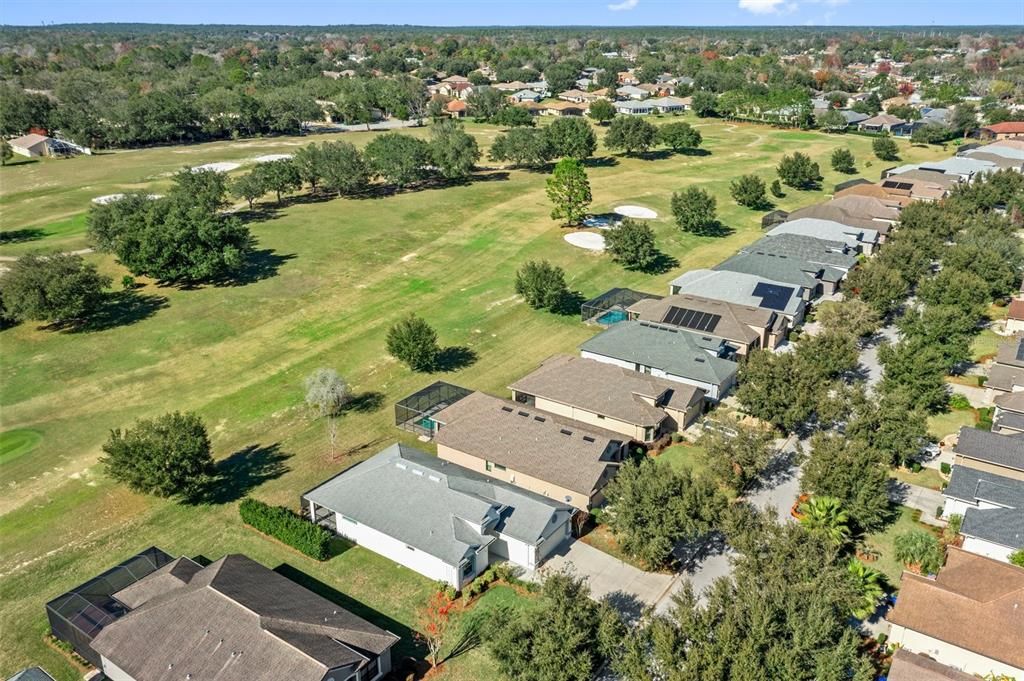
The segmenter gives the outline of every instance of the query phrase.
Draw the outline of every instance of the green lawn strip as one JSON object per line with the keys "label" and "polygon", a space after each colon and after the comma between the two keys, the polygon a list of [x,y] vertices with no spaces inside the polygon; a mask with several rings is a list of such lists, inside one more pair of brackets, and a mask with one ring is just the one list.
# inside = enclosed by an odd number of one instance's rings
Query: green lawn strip
{"label": "green lawn strip", "polygon": [[897,536],[916,529],[924,529],[928,531],[935,531],[932,527],[919,522],[915,518],[915,510],[901,505],[899,509],[899,516],[895,521],[883,530],[869,535],[865,539],[865,545],[879,553],[877,560],[867,563],[873,568],[885,574],[891,586],[898,586],[904,567],[895,557],[894,541]]}
{"label": "green lawn strip", "polygon": [[42,434],[37,431],[29,429],[17,429],[0,433],[0,465],[8,464],[33,450],[43,438]]}
{"label": "green lawn strip", "polygon": [[902,468],[896,468],[891,471],[891,476],[900,481],[935,490],[941,490],[944,479],[938,470],[931,468],[924,467],[916,473],[910,469]]}
{"label": "green lawn strip", "polygon": [[929,434],[938,440],[958,433],[961,427],[965,426],[972,427],[976,422],[977,418],[974,410],[952,410],[945,413],[934,414],[928,417],[928,430]]}

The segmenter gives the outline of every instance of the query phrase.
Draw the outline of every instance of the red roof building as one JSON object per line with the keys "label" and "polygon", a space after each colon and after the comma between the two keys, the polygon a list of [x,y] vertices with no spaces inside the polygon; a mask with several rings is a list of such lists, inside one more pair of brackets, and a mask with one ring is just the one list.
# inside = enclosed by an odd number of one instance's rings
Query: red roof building
{"label": "red roof building", "polygon": [[982,127],[979,131],[979,136],[984,139],[995,139],[997,140],[1011,138],[1020,136],[1024,136],[1024,122],[1016,121],[1008,121]]}

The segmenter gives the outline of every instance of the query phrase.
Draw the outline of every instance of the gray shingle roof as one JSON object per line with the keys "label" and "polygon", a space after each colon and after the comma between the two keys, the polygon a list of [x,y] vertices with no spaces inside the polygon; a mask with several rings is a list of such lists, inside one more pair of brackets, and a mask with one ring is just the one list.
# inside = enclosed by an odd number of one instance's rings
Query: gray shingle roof
{"label": "gray shingle roof", "polygon": [[1024,481],[1019,480],[972,468],[968,466],[957,465],[953,467],[949,483],[943,492],[944,496],[976,504],[980,500],[1012,508],[1024,509]]}
{"label": "gray shingle roof", "polygon": [[646,322],[630,321],[619,323],[581,344],[580,350],[604,356],[660,369],[670,374],[715,385],[728,384],[736,374],[737,363],[716,356],[724,351],[724,341],[674,327]]}
{"label": "gray shingle roof", "polygon": [[471,525],[482,525],[488,518],[500,522],[503,532],[524,542],[535,543],[554,526],[553,520],[563,521],[572,513],[569,506],[483,475],[402,444],[394,444],[367,460],[349,469],[307,493],[304,498],[383,533],[452,565],[458,565],[466,555],[493,541],[493,537],[479,534]]}
{"label": "gray shingle roof", "polygon": [[961,533],[966,536],[973,537],[1016,550],[1024,547],[1024,509],[1019,508],[1013,509],[996,508],[992,509],[966,509],[961,528]]}
{"label": "gray shingle roof", "polygon": [[874,244],[878,242],[878,230],[870,229],[843,224],[834,220],[806,217],[786,221],[776,226],[769,231],[769,235],[788,234],[800,234],[833,241],[841,241],[851,246],[859,246],[863,244]]}
{"label": "gray shingle roof", "polygon": [[8,681],[54,681],[53,677],[39,667],[31,667],[18,672],[8,679]]}
{"label": "gray shingle roof", "polygon": [[715,266],[713,270],[739,272],[807,288],[812,290],[817,287],[819,278],[824,274],[822,266],[813,264],[792,256],[752,251],[737,254]]}
{"label": "gray shingle roof", "polygon": [[180,681],[185,678],[242,681],[281,679],[320,681],[328,669],[341,668],[351,674],[366,663],[366,651],[378,656],[397,642],[398,638],[245,556],[233,553],[196,572],[186,584],[157,595],[103,629],[90,646],[134,678],[147,681]]}
{"label": "gray shingle roof", "polygon": [[479,392],[475,392],[434,415],[433,419],[441,425],[435,437],[437,443],[485,461],[490,461],[530,476],[588,496],[608,479],[608,467],[617,465],[616,457],[624,439],[623,435]]}
{"label": "gray shingle roof", "polygon": [[1024,434],[1018,435],[1002,435],[966,426],[960,429],[958,442],[955,448],[956,453],[969,458],[1017,470],[1024,471]]}
{"label": "gray shingle roof", "polygon": [[643,427],[656,427],[667,418],[666,412],[648,401],[684,409],[703,398],[704,393],[698,388],[590,359],[563,355],[557,355],[547,360],[536,370],[512,384],[511,389]]}
{"label": "gray shingle roof", "polygon": [[856,255],[850,251],[850,247],[843,242],[826,240],[810,236],[791,234],[780,234],[773,236],[767,236],[742,249],[744,252],[753,253],[758,252],[792,256],[810,263],[834,267],[845,270],[852,269],[858,262]]}
{"label": "gray shingle roof", "polygon": [[[743,273],[717,270],[699,269],[686,272],[672,281],[670,285],[680,292],[738,304],[776,310],[791,316],[798,316],[805,306],[802,288]],[[791,289],[788,297],[777,305],[761,296],[755,294],[764,284]]]}

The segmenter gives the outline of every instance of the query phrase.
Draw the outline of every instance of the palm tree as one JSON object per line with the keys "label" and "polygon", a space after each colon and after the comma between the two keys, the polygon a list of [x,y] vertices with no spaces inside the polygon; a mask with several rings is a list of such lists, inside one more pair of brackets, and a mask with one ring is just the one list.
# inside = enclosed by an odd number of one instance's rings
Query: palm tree
{"label": "palm tree", "polygon": [[852,612],[857,619],[864,619],[870,617],[875,611],[879,603],[886,593],[883,587],[884,576],[880,572],[855,559],[851,559],[848,565],[848,572],[860,596],[860,603]]}
{"label": "palm tree", "polygon": [[812,531],[821,532],[837,545],[842,545],[850,538],[849,515],[842,509],[840,500],[834,497],[818,496],[812,498],[800,505],[798,511],[802,516],[800,520],[801,525]]}

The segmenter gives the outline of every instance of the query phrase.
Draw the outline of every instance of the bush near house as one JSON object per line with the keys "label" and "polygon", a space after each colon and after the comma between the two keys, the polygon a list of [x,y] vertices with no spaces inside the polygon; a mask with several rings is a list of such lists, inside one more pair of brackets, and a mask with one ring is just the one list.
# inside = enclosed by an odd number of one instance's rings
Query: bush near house
{"label": "bush near house", "polygon": [[272,506],[249,497],[240,502],[239,511],[242,521],[267,535],[275,538],[308,556],[317,560],[326,560],[329,555],[329,546],[332,536],[325,528],[315,525],[282,506]]}

